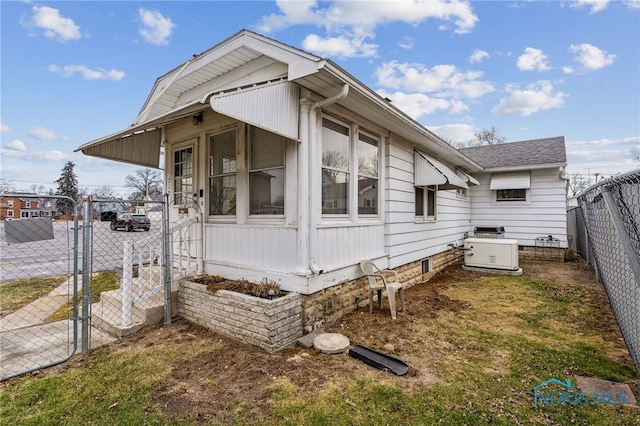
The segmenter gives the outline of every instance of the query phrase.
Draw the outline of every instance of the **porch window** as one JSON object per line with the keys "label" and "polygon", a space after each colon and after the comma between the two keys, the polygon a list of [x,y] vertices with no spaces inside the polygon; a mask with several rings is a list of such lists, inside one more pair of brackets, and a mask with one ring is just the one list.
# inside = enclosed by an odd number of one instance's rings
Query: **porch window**
{"label": "porch window", "polygon": [[285,168],[285,138],[257,127],[251,127],[249,134],[249,185],[250,215],[284,215]]}
{"label": "porch window", "polygon": [[193,148],[191,147],[190,147],[174,151],[174,175],[173,196],[175,205],[183,205],[192,202],[193,192]]}
{"label": "porch window", "polygon": [[415,189],[415,210],[416,220],[436,220],[436,214],[437,186],[417,186]]}
{"label": "porch window", "polygon": [[236,215],[236,174],[237,170],[236,147],[236,130],[232,130],[226,132],[210,136],[209,151],[209,215]]}
{"label": "porch window", "polygon": [[350,178],[349,167],[350,157],[349,153],[350,149],[350,128],[324,118],[323,120],[322,133],[322,214],[349,214],[349,184]]}
{"label": "porch window", "polygon": [[378,153],[379,153],[377,140],[364,134],[360,133],[356,146],[356,154],[358,161],[358,215],[365,215],[370,214],[375,216],[378,212],[378,163],[379,165]]}

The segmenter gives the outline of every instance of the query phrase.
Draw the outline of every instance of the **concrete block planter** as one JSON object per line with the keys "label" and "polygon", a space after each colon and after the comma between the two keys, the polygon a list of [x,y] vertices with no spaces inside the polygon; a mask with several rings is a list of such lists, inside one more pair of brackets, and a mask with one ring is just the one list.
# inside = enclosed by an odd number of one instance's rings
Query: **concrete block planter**
{"label": "concrete block planter", "polygon": [[303,335],[302,319],[302,295],[295,293],[289,293],[284,296],[269,300],[227,290],[219,290],[215,292],[208,291],[206,286],[192,281],[183,280],[180,284],[178,294],[178,315],[192,322],[241,341],[264,349],[272,353],[291,344]]}

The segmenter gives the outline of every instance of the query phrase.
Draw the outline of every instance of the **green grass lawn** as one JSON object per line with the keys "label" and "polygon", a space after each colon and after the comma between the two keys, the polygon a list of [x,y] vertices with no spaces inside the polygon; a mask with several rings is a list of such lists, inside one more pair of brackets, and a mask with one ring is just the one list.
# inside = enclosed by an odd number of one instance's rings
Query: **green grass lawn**
{"label": "green grass lawn", "polygon": [[[595,404],[592,399],[585,405],[546,405],[533,408],[532,387],[550,378],[562,380],[579,375],[589,376],[637,385],[638,375],[626,352],[609,339],[600,323],[604,318],[601,305],[593,301],[595,293],[585,286],[568,282],[536,280],[525,277],[490,276],[457,281],[441,288],[441,295],[465,305],[464,309],[443,311],[403,323],[405,334],[402,338],[414,341],[414,359],[422,359],[439,379],[427,385],[407,386],[408,379],[377,371],[359,370],[323,382],[319,377],[312,387],[287,376],[275,377],[265,385],[269,397],[264,401],[266,414],[256,418],[251,409],[252,402],[238,397],[228,401],[214,419],[198,419],[195,407],[179,416],[167,417],[164,406],[154,399],[160,385],[170,383],[177,388],[184,386],[184,400],[190,399],[188,388],[171,374],[197,359],[224,351],[219,339],[207,336],[100,350],[50,374],[14,379],[3,384],[0,399],[0,417],[5,424],[36,425],[173,425],[222,424],[253,425],[488,425],[640,425],[640,408]],[[202,370],[200,384],[194,392],[204,393],[212,400],[219,397],[224,389],[216,389],[216,375],[211,378]],[[342,361],[334,356],[310,354],[300,347],[292,352],[329,360],[336,365]],[[236,371],[239,381],[246,372]],[[549,390],[563,391],[552,386]],[[223,367],[212,364],[208,368]]]}
{"label": "green grass lawn", "polygon": [[49,293],[67,280],[68,276],[58,276],[56,277],[39,277],[6,281],[0,282],[0,311],[3,316],[14,312],[33,301]]}

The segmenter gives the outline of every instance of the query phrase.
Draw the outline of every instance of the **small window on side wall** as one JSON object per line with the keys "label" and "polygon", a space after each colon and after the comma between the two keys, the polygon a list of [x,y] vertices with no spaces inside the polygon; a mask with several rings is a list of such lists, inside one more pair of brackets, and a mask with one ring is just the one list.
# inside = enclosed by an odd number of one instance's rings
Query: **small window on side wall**
{"label": "small window on side wall", "polygon": [[417,220],[436,220],[436,190],[436,186],[423,186],[421,187],[415,187],[415,214]]}
{"label": "small window on side wall", "polygon": [[522,201],[526,201],[527,189],[501,189],[496,191],[496,201],[499,202]]}

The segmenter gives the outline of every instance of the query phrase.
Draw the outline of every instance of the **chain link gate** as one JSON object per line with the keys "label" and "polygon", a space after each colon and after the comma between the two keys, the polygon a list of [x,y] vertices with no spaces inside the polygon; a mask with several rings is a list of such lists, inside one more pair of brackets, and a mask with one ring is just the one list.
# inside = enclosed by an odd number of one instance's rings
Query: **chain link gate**
{"label": "chain link gate", "polygon": [[[81,296],[78,292],[78,275],[79,231],[77,202],[67,197],[15,193],[1,195],[8,216],[0,226],[0,381],[64,362],[76,352],[78,339],[78,324],[80,317],[78,301]],[[69,213],[55,220],[53,218],[58,209]]]}
{"label": "chain link gate", "polygon": [[82,327],[83,352],[89,349],[109,342],[104,340],[104,333],[112,339],[122,337],[135,332],[147,325],[159,322],[164,318],[166,323],[171,322],[171,270],[167,238],[167,213],[165,200],[95,199],[83,203],[84,216],[93,218],[84,222],[83,270],[90,272],[83,275],[83,288],[91,289],[92,303],[87,306],[90,322]]}
{"label": "chain link gate", "polygon": [[636,368],[640,371],[640,169],[601,181],[587,189],[578,199],[587,229],[590,244],[600,279],[604,285],[614,313]]}
{"label": "chain link gate", "polygon": [[[170,203],[166,194],[162,200],[88,199],[79,207],[75,201],[65,197],[42,197],[31,195],[50,207],[45,215],[43,208],[18,220],[9,220],[0,225],[0,239],[3,243],[1,255],[0,314],[1,381],[64,362],[81,347],[82,353],[137,331],[146,325],[160,322],[171,323],[178,279],[202,272],[202,214],[198,205],[192,202]],[[53,221],[53,215],[57,205],[69,204],[70,215]],[[29,202],[34,209],[39,205],[35,200]],[[175,222],[169,224],[169,209]]]}

